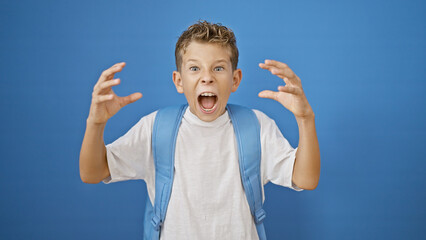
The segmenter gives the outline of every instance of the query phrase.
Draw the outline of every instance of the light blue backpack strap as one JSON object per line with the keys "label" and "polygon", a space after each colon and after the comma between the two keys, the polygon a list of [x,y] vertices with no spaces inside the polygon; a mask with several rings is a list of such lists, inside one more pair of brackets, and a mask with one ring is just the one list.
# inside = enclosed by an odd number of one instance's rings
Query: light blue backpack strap
{"label": "light blue backpack strap", "polygon": [[266,240],[266,236],[263,221],[266,216],[263,206],[262,199],[262,190],[260,170],[261,151],[260,138],[260,126],[256,115],[252,110],[242,106],[230,104],[228,104],[227,109],[232,122],[238,145],[239,162],[242,181],[251,212],[254,218],[258,234],[260,240]]}
{"label": "light blue backpack strap", "polygon": [[[152,145],[155,168],[155,198],[154,205],[152,210],[153,214],[151,221],[152,227],[152,237],[149,239],[158,240],[160,234],[161,226],[165,218],[173,184],[175,147],[178,132],[182,117],[188,105],[181,105],[179,106],[173,106],[161,109],[157,112],[154,124],[152,138]],[[145,229],[146,232],[149,229]]]}
{"label": "light blue backpack strap", "polygon": [[146,204],[144,218],[144,224],[143,239],[146,240],[151,240],[152,238],[154,229],[152,225],[151,220],[154,215],[153,211],[153,207],[149,198],[149,196],[147,196],[146,199]]}

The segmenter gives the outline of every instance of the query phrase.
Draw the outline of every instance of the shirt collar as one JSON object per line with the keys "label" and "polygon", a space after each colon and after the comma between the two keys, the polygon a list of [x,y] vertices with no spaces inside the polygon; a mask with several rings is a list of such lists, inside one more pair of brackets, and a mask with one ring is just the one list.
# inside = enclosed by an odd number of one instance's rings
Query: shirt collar
{"label": "shirt collar", "polygon": [[200,119],[194,114],[190,111],[190,107],[188,107],[185,112],[183,118],[189,122],[190,124],[205,127],[212,127],[210,128],[220,127],[230,121],[230,119],[227,109],[224,114],[223,114],[213,121],[209,122],[204,121]]}

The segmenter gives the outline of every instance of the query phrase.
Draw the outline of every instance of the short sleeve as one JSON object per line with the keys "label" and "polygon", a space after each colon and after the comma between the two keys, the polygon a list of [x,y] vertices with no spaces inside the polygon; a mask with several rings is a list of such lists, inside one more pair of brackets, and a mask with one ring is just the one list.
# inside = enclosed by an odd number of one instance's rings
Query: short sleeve
{"label": "short sleeve", "polygon": [[103,179],[103,183],[107,184],[115,182],[130,180],[149,180],[153,178],[155,173],[153,173],[154,167],[151,145],[151,141],[152,129],[155,118],[156,112],[154,112],[142,118],[125,134],[110,144],[106,145],[107,160],[110,173],[109,177]]}
{"label": "short sleeve", "polygon": [[297,148],[293,148],[288,141],[283,135],[274,121],[261,111],[255,110],[254,111],[259,120],[261,128],[261,148],[262,152],[261,157],[261,168],[263,183],[264,185],[269,182],[298,191],[304,190],[295,185],[292,181],[293,173],[293,169],[296,157]]}

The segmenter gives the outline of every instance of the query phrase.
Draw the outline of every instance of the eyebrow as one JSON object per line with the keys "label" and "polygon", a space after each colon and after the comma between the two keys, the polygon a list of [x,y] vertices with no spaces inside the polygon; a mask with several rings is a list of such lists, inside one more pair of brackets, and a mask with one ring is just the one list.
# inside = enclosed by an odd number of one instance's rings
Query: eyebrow
{"label": "eyebrow", "polygon": [[191,62],[189,61],[197,62],[199,60],[193,59],[189,59],[185,62]]}
{"label": "eyebrow", "polygon": [[[226,62],[226,60],[222,58],[223,59],[221,59],[214,61],[215,63],[220,62]],[[198,62],[198,60],[196,59],[190,58],[192,59],[185,60],[188,62],[193,61],[194,62]]]}
{"label": "eyebrow", "polygon": [[[224,62],[228,62],[227,61],[226,59],[220,59],[215,61],[213,62],[215,63]],[[189,59],[185,62],[191,62],[189,61],[198,62],[198,60],[196,59]]]}
{"label": "eyebrow", "polygon": [[215,63],[222,62],[227,62],[227,60],[225,59],[218,59],[220,60],[215,61]]}

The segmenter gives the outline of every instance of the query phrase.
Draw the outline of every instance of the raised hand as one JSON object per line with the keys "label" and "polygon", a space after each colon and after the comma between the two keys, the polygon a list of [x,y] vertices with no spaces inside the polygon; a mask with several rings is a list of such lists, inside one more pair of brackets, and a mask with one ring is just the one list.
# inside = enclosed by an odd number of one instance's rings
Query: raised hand
{"label": "raised hand", "polygon": [[284,80],[286,86],[279,86],[277,91],[265,90],[259,93],[259,97],[265,98],[269,98],[277,101],[294,114],[296,118],[305,118],[312,117],[314,114],[312,109],[308,102],[303,90],[300,78],[289,68],[287,64],[273,60],[265,60],[265,62],[258,64],[260,68],[268,70],[273,74]]}
{"label": "raised hand", "polygon": [[126,63],[122,62],[114,65],[107,70],[103,71],[98,81],[94,87],[92,95],[92,101],[89,116],[87,120],[92,123],[97,124],[104,124],[123,107],[130,103],[132,103],[136,101],[142,97],[142,94],[138,92],[124,97],[120,97],[116,95],[112,89],[112,87],[120,84],[120,79],[114,79],[114,74],[121,71],[124,67]]}

